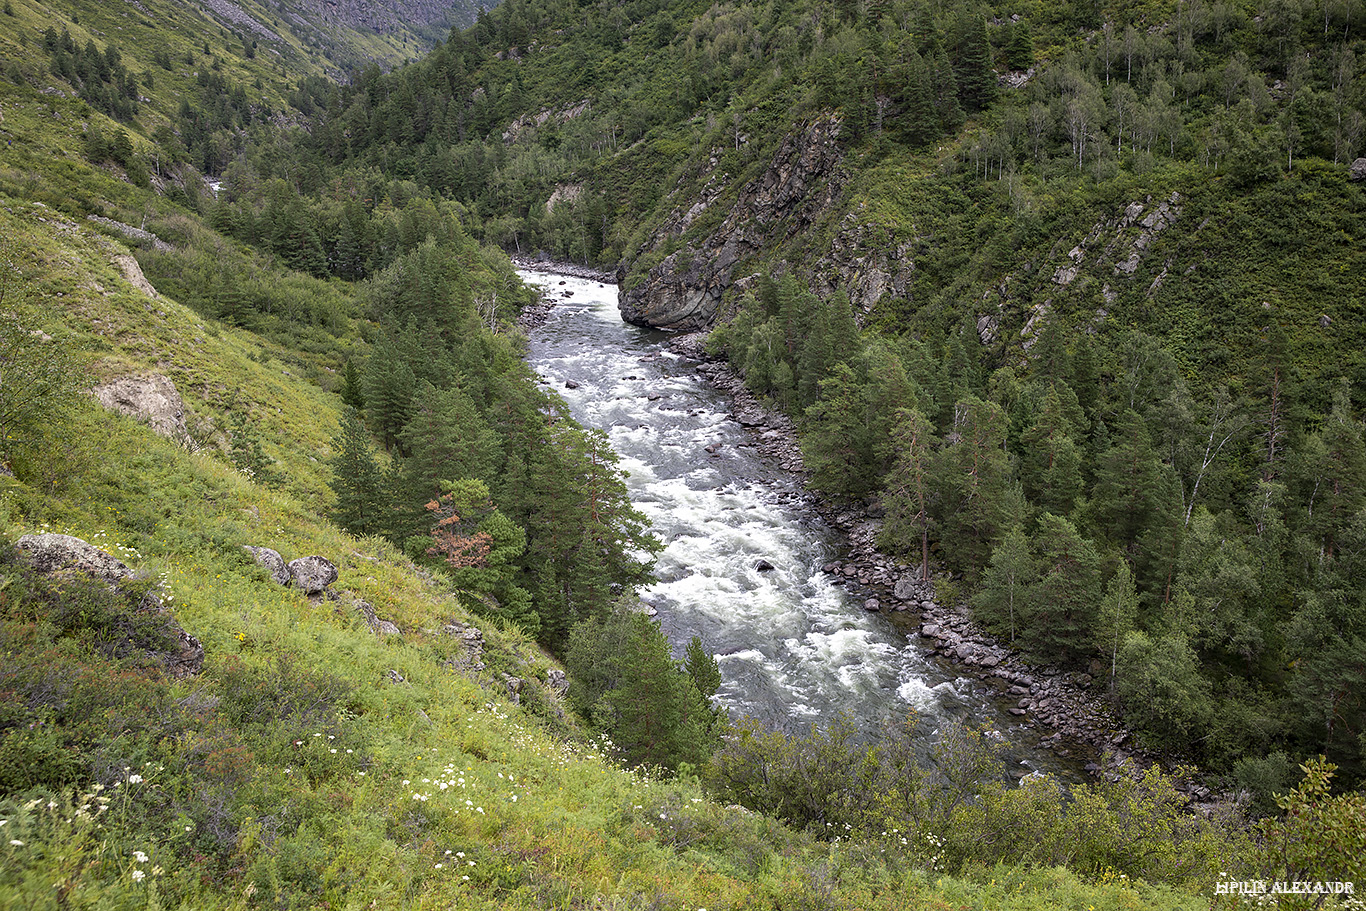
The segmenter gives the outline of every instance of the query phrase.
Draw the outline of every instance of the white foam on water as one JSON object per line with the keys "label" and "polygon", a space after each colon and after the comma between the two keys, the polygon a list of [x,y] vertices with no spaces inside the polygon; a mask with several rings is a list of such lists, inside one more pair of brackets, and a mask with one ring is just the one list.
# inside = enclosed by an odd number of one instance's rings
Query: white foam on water
{"label": "white foam on water", "polygon": [[[781,502],[766,480],[773,473],[747,449],[748,435],[728,416],[724,402],[691,374],[671,376],[680,355],[658,345],[658,335],[621,324],[614,287],[591,280],[522,274],[548,288],[556,300],[573,291],[532,339],[538,369],[583,424],[607,429],[634,504],[649,520],[666,547],[656,560],[661,580],[643,592],[675,638],[699,634],[717,656],[723,680],[718,697],[735,711],[772,718],[821,719],[846,711],[869,720],[908,702],[924,710],[935,706],[942,691],[920,679],[905,640],[883,621],[868,614],[818,569],[829,558],[828,545],[814,536],[800,512]],[[567,379],[579,383],[576,389],[563,388]],[[716,458],[704,449],[716,445]]]}

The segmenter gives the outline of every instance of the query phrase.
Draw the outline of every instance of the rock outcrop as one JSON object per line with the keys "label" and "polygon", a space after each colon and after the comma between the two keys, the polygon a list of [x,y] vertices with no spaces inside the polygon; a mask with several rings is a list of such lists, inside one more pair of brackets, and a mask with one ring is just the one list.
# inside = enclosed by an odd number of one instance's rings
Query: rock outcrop
{"label": "rock outcrop", "polygon": [[[627,323],[689,332],[711,326],[726,290],[734,284],[737,265],[762,251],[775,248],[809,228],[836,200],[844,186],[843,154],[839,145],[840,121],[834,115],[811,121],[784,139],[763,173],[742,188],[718,228],[699,241],[687,243],[662,258],[638,283],[622,284],[619,307]],[[681,206],[671,214],[643,256],[672,242],[711,206],[720,204],[721,191],[714,186],[721,178],[712,177],[700,199],[691,199],[686,210]]]}
{"label": "rock outcrop", "polygon": [[485,645],[482,631],[475,627],[454,620],[441,628],[442,634],[457,638],[463,646],[463,654],[450,658],[444,665],[454,670],[476,673],[486,670],[486,665],[483,659]]}
{"label": "rock outcrop", "polygon": [[189,440],[185,416],[185,406],[173,382],[165,375],[151,374],[144,376],[132,376],[120,378],[97,386],[92,390],[98,401],[107,409],[132,417],[149,425],[153,431],[165,437],[184,443]]}
{"label": "rock outcrop", "polygon": [[401,632],[398,626],[391,621],[379,617],[371,604],[364,600],[355,597],[352,602],[353,609],[363,617],[372,632],[379,637],[393,636],[401,636]]}
{"label": "rock outcrop", "polygon": [[293,585],[310,596],[323,594],[329,586],[338,579],[338,568],[326,558],[316,555],[312,555],[290,561],[287,565]]}
{"label": "rock outcrop", "polygon": [[885,296],[909,298],[914,279],[915,265],[912,255],[913,241],[908,239],[898,240],[890,236],[890,229],[873,225],[861,220],[857,213],[849,213],[843,220],[827,252],[817,263],[810,283],[811,291],[827,298],[839,290],[846,293],[857,312],[867,313]]}
{"label": "rock outcrop", "polygon": [[[105,583],[117,590],[134,575],[132,570],[120,560],[79,538],[61,534],[22,535],[15,544],[21,561],[37,571],[48,575],[78,572]],[[140,652],[172,677],[179,678],[197,674],[202,668],[205,656],[203,646],[197,638],[187,633],[167,611],[160,598],[149,591],[139,598],[131,613],[159,615],[159,630],[151,642],[131,640],[114,643],[114,653],[122,655]]]}
{"label": "rock outcrop", "polygon": [[256,563],[267,569],[273,581],[282,586],[288,585],[291,579],[290,572],[282,556],[276,551],[270,548],[244,545],[243,549],[251,554]]}
{"label": "rock outcrop", "polygon": [[120,560],[79,538],[62,534],[34,534],[22,535],[16,543],[22,561],[42,573],[49,574],[70,570],[75,570],[110,584],[117,584],[132,574],[130,568]]}

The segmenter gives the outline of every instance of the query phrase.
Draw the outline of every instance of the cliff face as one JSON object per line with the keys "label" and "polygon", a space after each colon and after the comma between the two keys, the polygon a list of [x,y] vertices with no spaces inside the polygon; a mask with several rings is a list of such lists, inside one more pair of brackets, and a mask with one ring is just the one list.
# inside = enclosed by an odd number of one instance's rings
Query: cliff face
{"label": "cliff face", "polygon": [[[829,116],[805,124],[784,139],[763,173],[741,189],[718,228],[699,240],[688,240],[653,266],[640,282],[622,286],[619,308],[625,321],[640,325],[677,330],[696,330],[711,326],[725,291],[735,283],[740,266],[762,251],[776,249],[811,228],[838,200],[846,182],[839,139],[840,124],[837,117]],[[721,204],[722,189],[714,177],[699,199],[681,200],[639,255],[647,258],[678,238],[711,206]]]}

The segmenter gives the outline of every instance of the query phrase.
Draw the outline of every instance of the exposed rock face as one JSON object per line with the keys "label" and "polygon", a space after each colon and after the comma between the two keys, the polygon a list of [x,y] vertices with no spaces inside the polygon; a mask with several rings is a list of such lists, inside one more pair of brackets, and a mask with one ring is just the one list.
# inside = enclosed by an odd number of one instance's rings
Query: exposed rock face
{"label": "exposed rock face", "polygon": [[562,697],[567,694],[570,684],[568,677],[564,671],[558,668],[551,668],[547,670],[547,684],[550,689]]}
{"label": "exposed rock face", "polygon": [[456,637],[461,641],[464,649],[464,655],[449,659],[445,665],[453,669],[470,672],[480,672],[485,670],[486,666],[483,660],[484,646],[482,631],[476,628],[457,621],[453,621],[443,626],[441,633]]}
{"label": "exposed rock face", "polygon": [[520,704],[520,694],[524,684],[524,679],[502,672],[501,676],[506,688],[509,700],[514,704]]}
{"label": "exposed rock face", "polygon": [[[92,214],[87,216],[87,220],[103,225],[114,230],[135,241],[149,245],[157,252],[171,252],[174,248],[153,233],[112,219]],[[146,284],[146,280],[140,268],[132,257],[118,256],[115,261],[134,284],[138,284],[129,273],[129,268],[123,263],[125,259],[131,260],[137,269],[136,273]],[[149,296],[156,297],[157,294],[153,288]],[[149,283],[146,288],[151,288]]]}
{"label": "exposed rock face", "polygon": [[[534,114],[525,114],[510,123],[502,135],[502,140],[506,143],[514,143],[531,131],[549,122],[553,124],[564,124],[592,110],[589,100],[583,100],[576,103],[562,106],[557,109],[545,109]],[[557,188],[547,208],[553,208],[556,196],[561,194],[561,189]],[[571,202],[576,199],[582,188],[576,186]],[[566,193],[561,199],[568,198]]]}
{"label": "exposed rock face", "polygon": [[16,544],[24,562],[43,573],[51,573],[72,569],[85,573],[109,584],[116,584],[131,575],[129,567],[111,555],[76,537],[58,534],[21,535]]}
{"label": "exposed rock face", "polygon": [[839,290],[846,291],[855,309],[866,313],[874,307],[882,297],[909,298],[914,277],[915,266],[912,256],[912,240],[897,242],[886,236],[885,230],[861,221],[854,212],[845,217],[831,244],[830,251],[818,262],[810,288],[821,297],[828,297]]}
{"label": "exposed rock face", "polygon": [[181,442],[189,440],[186,424],[184,404],[172,381],[164,375],[153,374],[141,377],[124,377],[95,387],[93,393],[105,408],[131,417],[148,424],[157,434]]}
{"label": "exposed rock face", "polygon": [[[146,278],[137,261],[132,255],[120,254],[113,257],[113,263],[117,265],[127,281],[137,289],[150,298],[157,299],[160,295]],[[168,250],[172,249],[169,244],[165,245]]]}
{"label": "exposed rock face", "polygon": [[325,558],[317,555],[312,555],[290,561],[287,566],[294,585],[308,595],[322,594],[338,577],[337,567]]}
{"label": "exposed rock face", "polygon": [[[784,140],[763,174],[744,187],[719,227],[698,244],[689,244],[663,258],[640,283],[629,289],[622,285],[619,306],[625,321],[640,325],[688,331],[709,327],[712,323],[725,291],[732,285],[737,264],[761,251],[778,245],[807,229],[836,199],[846,180],[841,168],[843,156],[838,143],[840,120],[832,116],[810,122]],[[719,192],[706,194],[685,212],[676,211],[653,241],[655,249],[683,230],[710,205]]]}
{"label": "exposed rock face", "polygon": [[[16,544],[21,560],[38,571],[47,574],[77,571],[113,586],[129,578],[133,573],[126,564],[83,540],[72,536],[48,533],[21,536]],[[178,678],[197,674],[202,668],[205,656],[203,646],[197,638],[189,634],[172,618],[156,594],[147,593],[136,605],[136,612],[150,612],[162,615],[161,634],[174,645],[164,648],[144,649],[147,657],[162,665],[170,676]]]}
{"label": "exposed rock face", "polygon": [[1351,163],[1349,172],[1350,178],[1354,181],[1366,180],[1366,158],[1358,158]]}
{"label": "exposed rock face", "polygon": [[256,563],[266,568],[269,572],[274,582],[282,586],[288,585],[291,579],[290,572],[281,555],[273,549],[248,545],[244,545],[243,549],[251,554]]}
{"label": "exposed rock face", "polygon": [[353,608],[364,617],[372,632],[376,635],[382,637],[394,635],[401,635],[401,631],[393,622],[379,617],[369,602],[356,598],[352,604]]}

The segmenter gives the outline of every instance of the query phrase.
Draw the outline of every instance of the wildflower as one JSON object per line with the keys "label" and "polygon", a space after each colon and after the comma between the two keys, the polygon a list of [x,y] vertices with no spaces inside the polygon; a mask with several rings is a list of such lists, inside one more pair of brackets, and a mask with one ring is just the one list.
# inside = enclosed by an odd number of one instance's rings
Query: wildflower
{"label": "wildflower", "polygon": [[433,868],[438,870],[442,869],[444,865],[441,863],[436,863]]}
{"label": "wildflower", "polygon": [[12,846],[23,846],[24,842],[18,839],[11,839],[9,843]]}
{"label": "wildflower", "polygon": [[151,871],[153,876],[160,876],[164,873],[164,869],[159,866],[154,866]]}
{"label": "wildflower", "polygon": [[133,871],[131,875],[134,881],[141,881],[145,877],[145,873],[139,869]]}
{"label": "wildflower", "polygon": [[144,780],[142,776],[138,774],[134,773],[129,775],[128,780],[129,783],[132,784],[142,783]]}
{"label": "wildflower", "polygon": [[139,863],[145,863],[149,859],[147,854],[139,850],[132,852],[135,861]]}

